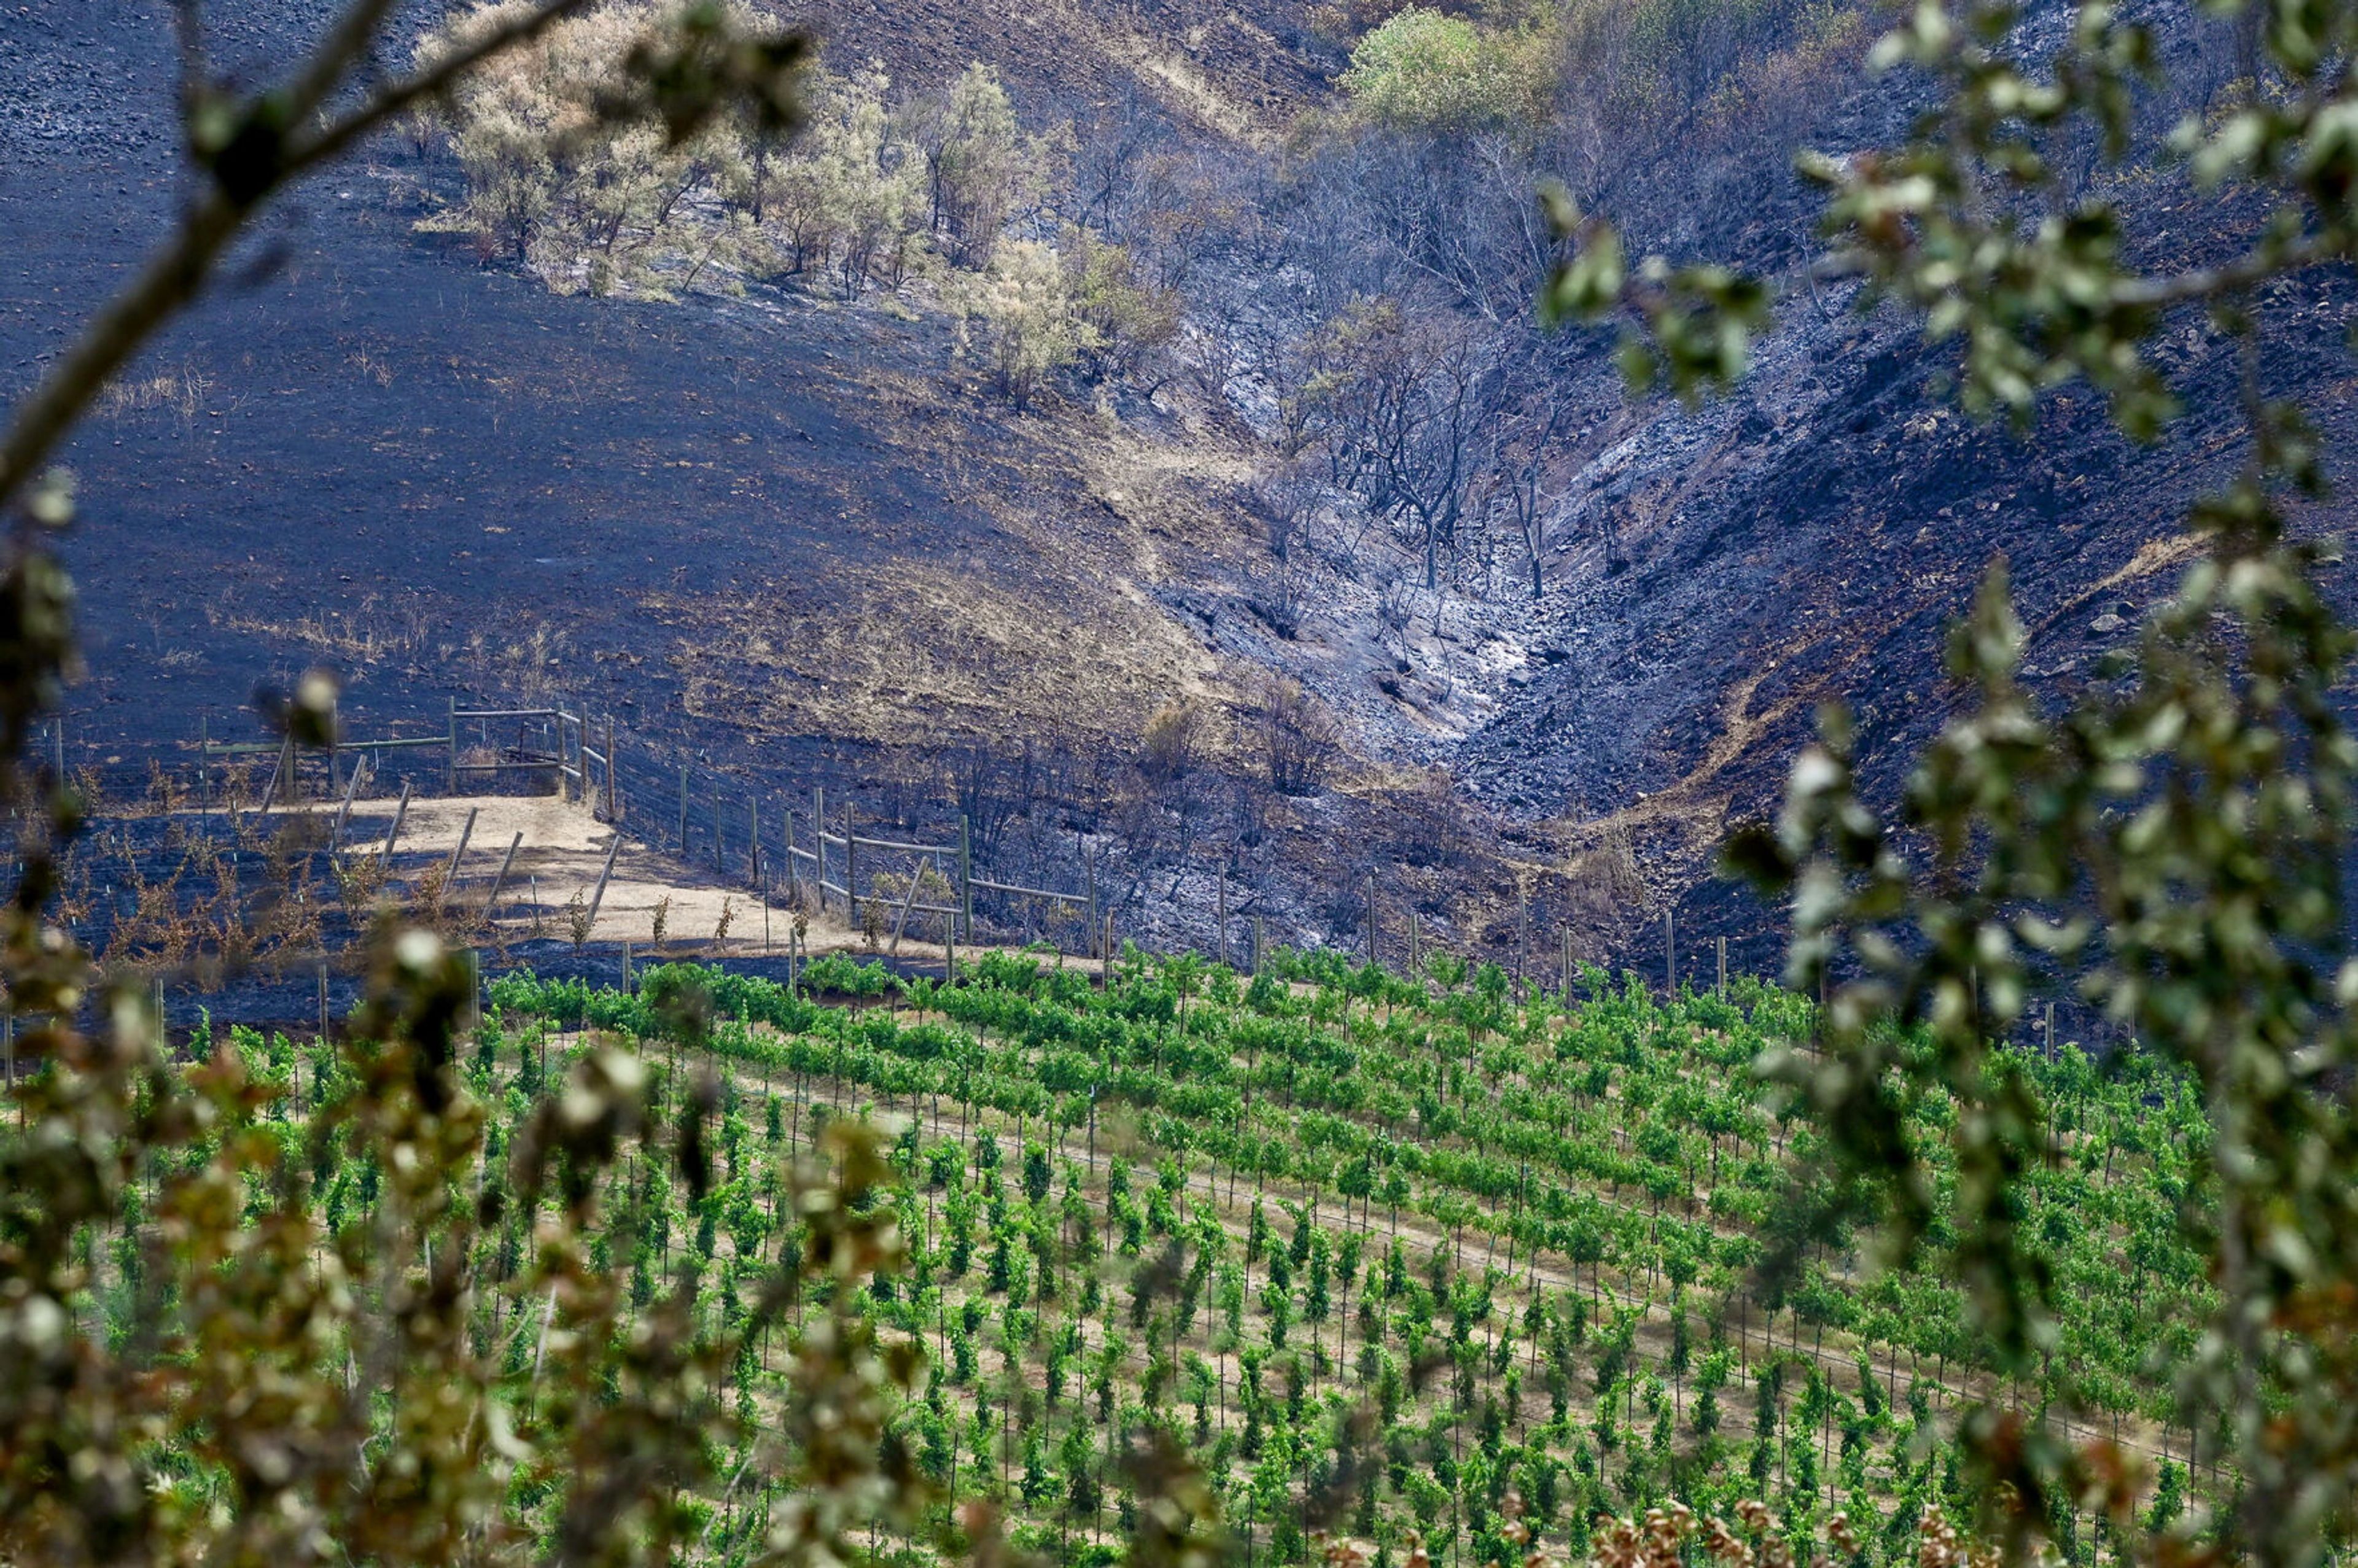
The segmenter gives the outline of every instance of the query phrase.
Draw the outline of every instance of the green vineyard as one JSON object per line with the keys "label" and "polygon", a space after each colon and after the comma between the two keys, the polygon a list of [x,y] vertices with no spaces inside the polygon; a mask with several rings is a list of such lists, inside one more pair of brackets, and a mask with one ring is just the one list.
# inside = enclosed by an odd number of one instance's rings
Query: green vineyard
{"label": "green vineyard", "polygon": [[[535,1214],[601,1195],[535,1184],[489,1205],[590,1062],[625,1047],[647,1073],[648,1123],[687,1127],[695,1173],[646,1139],[611,1162],[585,1269],[628,1297],[618,1317],[672,1311],[708,1346],[741,1445],[711,1466],[732,1484],[676,1500],[696,1560],[756,1557],[794,1487],[755,1441],[787,1402],[798,1338],[818,1303],[923,1359],[883,1413],[887,1446],[933,1487],[924,1509],[865,1528],[879,1552],[930,1563],[940,1530],[973,1528],[958,1502],[990,1502],[1012,1547],[1060,1563],[1114,1563],[1138,1532],[1139,1491],[1125,1455],[1145,1436],[1193,1456],[1237,1563],[1298,1563],[1347,1537],[1380,1563],[1518,1565],[1532,1549],[1585,1557],[1602,1519],[1671,1503],[1754,1519],[1808,1556],[1831,1539],[1856,1563],[1910,1563],[1928,1509],[1970,1519],[1988,1491],[1954,1437],[1968,1411],[2044,1411],[2077,1440],[2108,1439],[2140,1467],[2143,1514],[2166,1520],[2230,1487],[2212,1434],[2182,1424],[2171,1391],[2210,1291],[2179,1222],[2200,1199],[2205,1123],[2183,1084],[2134,1065],[2103,1073],[2076,1050],[2000,1054],[2046,1107],[2052,1135],[2020,1220],[2050,1271],[2061,1334],[2032,1367],[2004,1378],[1967,1331],[1960,1262],[1938,1223],[1914,1269],[1877,1268],[1877,1237],[1812,1221],[1818,1133],[1805,1109],[1768,1098],[1751,1070],[1764,1052],[1809,1049],[1812,1007],[1757,980],[1666,999],[1592,968],[1566,998],[1442,956],[1412,979],[1323,955],[1274,954],[1263,974],[1131,953],[1103,981],[1030,956],[984,955],[952,987],[827,957],[795,987],[681,965],[647,971],[634,994],[520,975],[496,979],[457,1065],[484,1122],[471,1178],[484,1224],[460,1231],[454,1301],[519,1433],[531,1436],[540,1365],[570,1331],[536,1249]],[[307,1181],[328,1251],[359,1264],[387,1172],[350,1152],[338,1119],[368,1063],[317,1041],[228,1032],[245,1087],[211,1137],[276,1139],[281,1152],[246,1176],[249,1220],[268,1211],[273,1162]],[[878,1126],[893,1178],[857,1201],[894,1210],[906,1262],[795,1300],[771,1331],[735,1335],[772,1281],[811,1272],[789,1171],[848,1119]],[[119,1225],[92,1238],[89,1313],[118,1344],[141,1320],[142,1245],[172,1173],[133,1182]],[[507,1483],[506,1507],[532,1530],[559,1532],[558,1488],[526,1467]],[[2098,1516],[2053,1502],[2055,1536],[2082,1563],[2104,1552]],[[189,1455],[174,1471],[192,1507],[234,1485],[220,1465]],[[1916,1106],[1912,1132],[1942,1172],[1951,1108]]]}

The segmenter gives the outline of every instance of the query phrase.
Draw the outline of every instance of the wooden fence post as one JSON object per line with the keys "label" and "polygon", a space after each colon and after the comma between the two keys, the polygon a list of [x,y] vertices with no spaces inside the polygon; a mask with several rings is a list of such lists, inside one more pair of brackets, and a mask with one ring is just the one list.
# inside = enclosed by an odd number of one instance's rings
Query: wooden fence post
{"label": "wooden fence post", "polygon": [[814,897],[819,913],[824,914],[826,910],[826,799],[823,786],[814,786],[814,845],[816,871]]}
{"label": "wooden fence post", "polygon": [[845,858],[845,888],[849,923],[854,933],[860,930],[860,903],[857,883],[856,799],[847,798],[843,807]]}
{"label": "wooden fence post", "polygon": [[1675,996],[1676,985],[1674,911],[1666,910],[1664,917],[1665,948],[1666,999]]}
{"label": "wooden fence post", "polygon": [[[293,742],[291,733],[282,743],[280,754],[256,816],[266,816],[275,802],[278,799],[284,787],[292,787]],[[62,785],[63,776],[61,770],[58,777]]]}
{"label": "wooden fence post", "polygon": [[516,830],[483,905],[481,917],[486,923],[492,918],[498,895],[503,890],[507,881],[521,843],[522,831]]}
{"label": "wooden fence post", "polygon": [[1519,890],[1516,979],[1519,985],[1524,981],[1528,970],[1529,957],[1529,902],[1527,890]]}
{"label": "wooden fence post", "polygon": [[405,819],[411,795],[412,782],[405,778],[395,817],[388,830],[381,853],[381,859],[389,860]]}
{"label": "wooden fence post", "polygon": [[1573,933],[1567,925],[1561,933],[1561,994],[1568,1004],[1574,993],[1574,967]]}
{"label": "wooden fence post", "polygon": [[589,931],[593,929],[601,902],[623,841],[623,836],[617,827],[612,844],[594,892],[585,924],[585,942]]}
{"label": "wooden fence post", "polygon": [[1716,990],[1720,1000],[1725,1000],[1727,991],[1727,944],[1725,936],[1722,935],[1715,939],[1717,976]]}
{"label": "wooden fence post", "polygon": [[341,850],[343,835],[354,800],[362,771],[359,760],[355,759],[351,776],[346,786],[340,807],[332,827],[330,850],[331,857]]}
{"label": "wooden fence post", "polygon": [[751,798],[749,806],[750,818],[749,833],[751,847],[749,865],[749,879],[755,887],[764,887],[762,872],[762,848],[760,839],[758,794]]}
{"label": "wooden fence post", "polygon": [[787,872],[786,898],[790,905],[798,904],[798,868],[796,862],[792,807],[788,807],[784,814],[784,867]]}
{"label": "wooden fence post", "polygon": [[432,908],[438,914],[452,881],[456,879],[463,855],[470,842],[480,807],[471,806],[460,837],[437,892]]}
{"label": "wooden fence post", "polygon": [[1377,893],[1376,879],[1372,873],[1366,878],[1367,963],[1374,968],[1379,962]]}
{"label": "wooden fence post", "polygon": [[621,818],[616,780],[615,732],[613,721],[611,715],[606,722],[606,782],[607,813],[610,821],[619,825]]}
{"label": "wooden fence post", "polygon": [[908,918],[915,902],[925,871],[935,864],[931,857],[927,857],[912,869],[910,881],[894,924],[889,955],[896,957]]}
{"label": "wooden fence post", "polygon": [[1089,947],[1095,947],[1099,922],[1097,882],[1096,845],[1091,843],[1087,846],[1084,856],[1087,917]]}
{"label": "wooden fence post", "polygon": [[1228,953],[1227,943],[1228,930],[1227,867],[1224,861],[1217,873],[1216,962],[1222,967],[1227,967]]}
{"label": "wooden fence post", "polygon": [[959,836],[957,871],[958,880],[958,897],[957,936],[963,940],[971,941],[972,905],[970,823],[968,814],[961,813],[959,819]]}
{"label": "wooden fence post", "polygon": [[455,795],[459,749],[455,698],[449,698],[448,703],[448,765],[446,776],[446,795]]}

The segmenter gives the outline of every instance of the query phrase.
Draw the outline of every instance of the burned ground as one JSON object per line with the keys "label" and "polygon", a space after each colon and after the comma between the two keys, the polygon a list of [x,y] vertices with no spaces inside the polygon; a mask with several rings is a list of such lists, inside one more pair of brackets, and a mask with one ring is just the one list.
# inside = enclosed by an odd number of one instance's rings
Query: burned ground
{"label": "burned ground", "polygon": [[[2123,443],[2088,396],[2066,393],[2028,432],[1972,426],[1942,406],[1942,355],[1901,321],[1794,293],[1744,389],[1700,410],[1624,401],[1601,332],[1564,354],[1583,413],[1550,475],[1559,501],[1542,600],[1466,600],[1390,638],[1374,585],[1327,570],[1293,635],[1271,625],[1249,447],[1221,408],[1074,386],[1027,416],[989,399],[938,312],[834,305],[770,286],[670,302],[561,297],[414,223],[453,174],[439,154],[392,137],[274,211],[214,293],[127,377],[74,441],[84,519],[68,546],[83,587],[92,671],[72,699],[76,738],[111,744],[187,739],[200,717],[317,661],[346,670],[353,721],[434,720],[452,695],[560,697],[616,712],[653,752],[766,781],[933,779],[962,748],[1064,743],[1064,781],[1120,772],[1155,711],[1192,699],[1215,716],[1196,816],[1152,822],[1117,789],[1074,787],[1030,829],[1042,844],[1080,828],[1123,837],[1141,930],[1203,941],[1207,855],[1232,856],[1291,938],[1351,940],[1364,876],[1381,872],[1394,935],[1405,909],[1506,951],[1519,889],[1597,942],[1646,952],[1667,903],[1771,962],[1775,920],[1712,881],[1714,847],[1728,822],[1767,810],[1820,702],[1845,697],[1860,714],[1869,779],[1888,798],[1908,753],[1959,700],[1938,665],[1944,627],[2001,551],[2023,599],[2034,684],[2067,697],[2182,561],[2185,502],[2240,462],[2230,347],[2192,321],[2166,345],[2172,371],[2207,409],[2151,450]],[[173,206],[168,7],[134,0],[16,7],[0,31],[0,387],[19,389],[162,232]],[[1120,14],[1155,48],[1127,58],[1097,7],[1050,7],[1019,26],[980,7],[857,5],[829,13],[836,49],[916,74],[989,57],[1032,103],[1080,118],[1131,91],[1178,134],[1248,146],[1320,92],[1332,47],[1269,17],[1143,6]],[[1356,758],[1321,799],[1249,799],[1250,703],[1270,672],[1303,680],[1337,713]],[[2306,390],[2326,415],[2330,465],[2346,437],[2348,285],[2328,279],[2274,297],[2265,380]],[[1781,169],[1727,185],[1727,207],[1692,235],[1759,261],[1796,251],[1809,208]],[[277,59],[321,4],[238,6],[218,54],[233,64]],[[1887,133],[1906,106],[1872,89],[1833,122],[1859,143]],[[2168,214],[2180,232],[2216,239],[2234,216],[2189,200]]]}

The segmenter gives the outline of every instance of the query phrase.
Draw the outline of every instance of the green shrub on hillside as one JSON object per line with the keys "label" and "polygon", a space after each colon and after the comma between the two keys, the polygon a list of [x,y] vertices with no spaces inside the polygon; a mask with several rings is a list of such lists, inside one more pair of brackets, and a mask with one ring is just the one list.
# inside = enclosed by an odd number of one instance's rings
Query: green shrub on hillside
{"label": "green shrub on hillside", "polygon": [[[848,299],[876,285],[892,288],[933,266],[987,266],[1003,229],[1041,198],[1070,133],[1023,134],[1004,88],[989,67],[976,62],[944,89],[903,93],[873,64],[841,74],[814,68],[804,75],[805,124],[791,143],[748,114],[717,117],[677,144],[651,123],[610,123],[600,111],[620,92],[632,56],[690,9],[682,0],[609,0],[557,24],[461,81],[438,112],[466,178],[462,198],[427,227],[472,232],[484,251],[531,267],[559,290],[666,292],[718,273],[804,276]],[[525,14],[533,0],[502,0],[463,13],[417,47],[419,64],[427,68]]]}
{"label": "green shrub on hillside", "polygon": [[1553,79],[1544,34],[1537,30],[1497,30],[1460,16],[1413,6],[1396,15],[1360,40],[1340,81],[1361,120],[1398,130],[1462,133],[1533,123],[1540,114]]}
{"label": "green shrub on hillside", "polygon": [[[648,120],[616,118],[606,110],[628,92],[632,59],[676,28],[690,7],[677,0],[613,0],[543,29],[528,47],[511,49],[461,79],[440,108],[466,178],[466,195],[449,215],[428,226],[472,231],[484,249],[536,266],[554,287],[566,290],[653,284],[657,240],[694,198],[734,178],[746,156],[748,120],[719,115],[676,141]],[[416,64],[428,70],[532,14],[534,0],[500,0],[467,12],[418,45]],[[751,28],[752,12],[733,0],[718,7],[737,28]],[[742,236],[724,223],[703,249]]]}
{"label": "green shrub on hillside", "polygon": [[828,276],[843,297],[855,297],[873,278],[895,285],[924,261],[930,243],[922,169],[885,104],[890,81],[874,68],[846,78],[817,70],[809,82],[812,118],[782,170],[774,219],[762,227],[782,242],[772,264],[789,273],[809,272]]}
{"label": "green shrub on hillside", "polygon": [[976,61],[957,78],[945,93],[915,100],[904,113],[909,138],[921,159],[928,194],[930,228],[944,238],[951,257],[961,265],[985,265],[1001,232],[1021,207],[1038,197],[1045,173],[1043,143],[1022,135],[1010,97],[990,67]]}

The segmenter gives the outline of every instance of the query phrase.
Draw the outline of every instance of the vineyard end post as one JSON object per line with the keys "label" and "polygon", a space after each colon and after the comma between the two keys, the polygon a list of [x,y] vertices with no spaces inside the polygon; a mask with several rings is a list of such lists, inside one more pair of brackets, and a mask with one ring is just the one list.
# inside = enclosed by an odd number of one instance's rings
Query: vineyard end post
{"label": "vineyard end post", "polygon": [[957,934],[960,939],[971,942],[972,899],[971,880],[971,843],[970,816],[961,812],[959,822],[958,859],[957,862],[959,911],[957,918]]}
{"label": "vineyard end post", "polygon": [[1527,891],[1519,889],[1516,979],[1519,986],[1524,981],[1529,967],[1529,899]]}
{"label": "vineyard end post", "polygon": [[1227,967],[1228,956],[1227,941],[1228,934],[1227,865],[1224,861],[1218,869],[1216,885],[1216,963],[1223,967]]}

